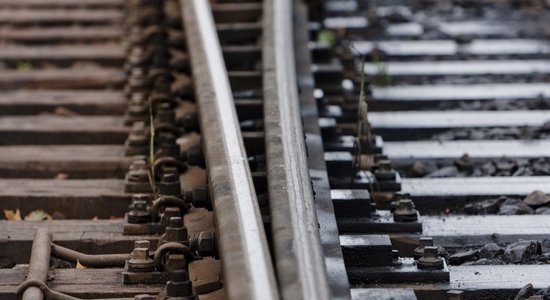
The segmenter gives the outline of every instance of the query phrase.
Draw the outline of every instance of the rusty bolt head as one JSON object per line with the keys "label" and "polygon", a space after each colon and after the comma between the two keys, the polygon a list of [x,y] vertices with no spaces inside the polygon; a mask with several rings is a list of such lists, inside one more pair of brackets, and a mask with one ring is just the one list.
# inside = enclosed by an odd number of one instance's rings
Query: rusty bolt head
{"label": "rusty bolt head", "polygon": [[193,204],[194,207],[206,208],[210,210],[212,209],[211,204],[209,198],[208,188],[205,184],[204,186],[195,187],[190,191],[186,191],[185,194],[185,198],[186,202]]}
{"label": "rusty bolt head", "polygon": [[215,251],[215,236],[213,232],[208,231],[204,231],[199,234],[197,242],[198,244],[198,251],[201,256],[213,256]]}
{"label": "rusty bolt head", "polygon": [[158,189],[159,194],[163,195],[176,196],[180,196],[181,194],[181,189],[179,180],[179,176],[175,173],[168,173],[163,175],[159,184]]}
{"label": "rusty bolt head", "polygon": [[138,200],[133,202],[133,209],[136,211],[140,212],[147,211],[147,203],[144,201]]}
{"label": "rusty bolt head", "polygon": [[150,272],[154,271],[154,262],[149,256],[149,248],[135,248],[131,254],[131,258],[128,262],[128,270],[132,272]]}
{"label": "rusty bolt head", "polygon": [[397,209],[395,211],[393,215],[395,221],[398,222],[413,222],[418,220],[418,213],[416,209],[414,207],[414,203],[409,199],[402,199],[400,200],[399,201],[399,205]]}
{"label": "rusty bolt head", "polygon": [[424,248],[424,255],[418,259],[417,264],[417,268],[424,270],[440,270],[444,268],[444,263],[443,259],[439,255],[439,251],[437,247],[433,246],[428,246]]}
{"label": "rusty bolt head", "polygon": [[134,249],[143,248],[150,249],[150,241],[148,240],[138,240],[134,242]]}
{"label": "rusty bolt head", "polygon": [[424,248],[430,246],[434,246],[433,238],[429,237],[421,237],[419,240],[419,246],[416,248],[414,250],[413,255],[414,253],[414,258],[417,260],[424,255]]}
{"label": "rusty bolt head", "polygon": [[462,300],[464,296],[464,292],[459,290],[450,290],[446,292],[447,296],[447,299],[450,300]]}
{"label": "rusty bolt head", "polygon": [[151,195],[150,194],[140,193],[139,194],[135,194],[132,196],[132,200],[133,202],[138,201],[142,201],[146,203],[150,203],[152,199]]}
{"label": "rusty bolt head", "polygon": [[131,224],[139,224],[148,223],[152,221],[152,216],[149,210],[149,208],[146,201],[138,200],[136,200],[132,202],[131,209],[128,213],[127,216],[127,222]]}
{"label": "rusty bolt head", "polygon": [[390,171],[392,170],[392,166],[390,161],[388,160],[381,160],[378,162],[378,166],[380,170],[386,171]]}
{"label": "rusty bolt head", "polygon": [[139,170],[130,170],[128,173],[128,181],[133,182],[147,182],[148,180],[148,176],[149,176],[147,171]]}
{"label": "rusty bolt head", "polygon": [[181,217],[171,217],[169,223],[165,230],[165,235],[166,241],[171,242],[182,242],[187,240],[188,239],[187,232],[187,228],[184,226],[183,221]]}
{"label": "rusty bolt head", "polygon": [[166,297],[172,297],[180,299],[180,298],[187,297],[184,299],[195,299],[195,295],[194,295],[191,281],[189,280],[189,276],[187,270],[177,270],[170,273],[170,279],[167,283],[166,292]]}

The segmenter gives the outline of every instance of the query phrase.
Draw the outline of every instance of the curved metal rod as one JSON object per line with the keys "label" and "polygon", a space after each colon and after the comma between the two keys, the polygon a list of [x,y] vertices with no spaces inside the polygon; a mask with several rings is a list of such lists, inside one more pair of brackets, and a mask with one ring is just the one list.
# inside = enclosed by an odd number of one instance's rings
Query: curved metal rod
{"label": "curved metal rod", "polygon": [[32,287],[39,288],[42,293],[43,293],[45,300],[81,300],[81,298],[78,298],[58,292],[52,290],[43,282],[39,280],[33,279],[29,279],[20,284],[17,288],[16,293],[21,294],[27,289]]}
{"label": "curved metal rod", "polygon": [[[52,235],[48,228],[44,227],[37,229],[33,240],[30,260],[28,270],[27,280],[37,281],[45,284],[47,280],[50,260],[51,256],[51,248],[49,245],[52,239]],[[43,293],[40,289],[33,286],[19,290],[22,294],[22,300],[27,300],[42,299]]]}
{"label": "curved metal rod", "polygon": [[75,263],[78,261],[83,265],[95,268],[102,268],[118,266],[124,266],[126,260],[130,259],[130,254],[110,254],[92,255],[86,254],[79,252],[57,245],[53,243],[50,243],[52,256],[66,260]]}
{"label": "curved metal rod", "polygon": [[162,245],[158,247],[154,254],[154,263],[156,270],[160,271],[164,271],[164,260],[163,262],[164,256],[168,253],[174,253],[183,254],[185,259],[185,263],[187,264],[193,260],[194,256],[190,248],[182,244],[174,242],[170,242]]}
{"label": "curved metal rod", "polygon": [[182,215],[186,213],[190,207],[190,204],[186,203],[185,200],[179,198],[174,196],[163,195],[158,198],[154,201],[152,206],[150,210],[154,221],[157,222],[160,220],[160,208],[166,206],[174,206],[180,208],[180,214]]}
{"label": "curved metal rod", "polygon": [[162,165],[167,164],[175,166],[182,172],[186,170],[188,165],[184,162],[180,160],[173,157],[167,156],[163,157],[154,160],[153,167],[155,174],[160,174],[160,169]]}

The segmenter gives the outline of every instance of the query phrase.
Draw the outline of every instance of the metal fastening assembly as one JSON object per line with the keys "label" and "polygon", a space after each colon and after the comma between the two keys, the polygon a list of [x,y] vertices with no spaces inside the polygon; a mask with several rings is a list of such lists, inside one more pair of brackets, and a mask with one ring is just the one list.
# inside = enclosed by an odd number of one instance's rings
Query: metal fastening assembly
{"label": "metal fastening assembly", "polygon": [[392,167],[391,162],[388,160],[380,160],[378,163],[378,168],[374,172],[375,177],[376,176],[377,180],[384,181],[395,180],[396,178],[396,172]]}
{"label": "metal fastening assembly", "polygon": [[132,129],[125,143],[125,156],[131,156],[142,155],[146,153],[149,142],[149,140],[145,132],[145,126],[144,122],[134,122]]}
{"label": "metal fastening assembly", "polygon": [[465,299],[463,297],[464,291],[456,290],[450,290],[446,292],[447,296],[447,299],[450,300],[461,300]]}
{"label": "metal fastening assembly", "polygon": [[217,243],[215,235],[215,232],[208,231],[204,231],[199,234],[199,236],[194,238],[190,239],[189,244],[190,248],[194,251],[198,252],[200,256],[204,257],[209,256],[217,257],[218,255]]}
{"label": "metal fastening assembly", "polygon": [[166,299],[191,300],[197,299],[197,297],[194,293],[192,283],[189,279],[189,275],[187,270],[177,270],[170,273],[170,279],[167,283],[166,288]]}
{"label": "metal fastening assembly", "polygon": [[441,246],[438,246],[434,245],[434,242],[432,237],[421,237],[419,240],[419,245],[418,247],[414,249],[414,259],[417,260],[424,255],[424,249],[425,247],[434,246],[438,248],[438,253],[442,256],[445,252],[445,248]]}
{"label": "metal fastening assembly", "polygon": [[199,131],[200,129],[198,116],[196,112],[190,112],[185,114],[181,117],[178,120],[179,125],[180,125],[187,131]]}
{"label": "metal fastening assembly", "polygon": [[149,206],[148,206],[146,201],[138,200],[133,199],[132,204],[132,208],[127,214],[127,222],[131,224],[139,224],[148,223],[152,221],[152,216],[149,210]]}
{"label": "metal fastening assembly", "polygon": [[159,241],[159,246],[163,242],[176,242],[183,243],[187,241],[188,239],[187,229],[184,225],[182,217],[171,217],[169,223],[169,224],[166,228],[165,233],[164,240]]}
{"label": "metal fastening assembly", "polygon": [[393,214],[394,221],[399,222],[413,222],[418,220],[418,211],[414,208],[414,204],[411,199],[403,199],[399,200],[399,205]]}
{"label": "metal fastening assembly", "polygon": [[444,269],[445,265],[443,258],[440,258],[438,248],[433,246],[424,247],[424,255],[417,260],[417,268],[423,270],[440,270]]}
{"label": "metal fastening assembly", "polygon": [[187,203],[191,203],[194,207],[201,208],[205,208],[209,210],[212,210],[212,204],[210,201],[208,188],[205,184],[204,186],[195,187],[190,191],[185,191],[184,196],[184,198]]}
{"label": "metal fastening assembly", "polygon": [[425,247],[432,246],[434,246],[433,238],[429,237],[421,237],[419,240],[419,246],[413,250],[415,260],[417,260],[424,255],[424,251]]}
{"label": "metal fastening assembly", "polygon": [[[150,249],[148,248],[134,248],[133,252],[132,252],[130,260],[128,262],[128,271],[141,273],[146,272],[150,272],[154,271],[154,261],[150,257],[149,253]],[[139,245],[142,246],[144,245]]]}
{"label": "metal fastening assembly", "polygon": [[201,146],[194,146],[196,147],[191,147],[186,151],[182,153],[182,157],[187,163],[188,164],[192,166],[200,166],[204,168],[206,165],[203,152]]}
{"label": "metal fastening assembly", "polygon": [[169,173],[167,174],[163,174],[163,175],[159,184],[158,185],[158,192],[160,195],[173,196],[177,196],[175,197],[181,196],[181,190],[179,178],[177,174],[173,173]]}
{"label": "metal fastening assembly", "polygon": [[130,169],[126,175],[125,180],[125,193],[151,193],[152,191],[151,186],[149,182],[149,172],[146,161],[142,156],[136,158],[132,163]]}

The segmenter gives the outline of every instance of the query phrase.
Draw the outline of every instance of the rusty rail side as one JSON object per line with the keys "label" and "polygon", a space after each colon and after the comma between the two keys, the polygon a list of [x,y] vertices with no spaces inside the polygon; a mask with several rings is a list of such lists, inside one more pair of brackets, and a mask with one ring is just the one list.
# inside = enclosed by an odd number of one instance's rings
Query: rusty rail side
{"label": "rusty rail side", "polygon": [[229,299],[279,299],[277,286],[255,191],[239,124],[221,50],[208,1],[200,0],[181,0],[183,21],[190,54],[201,129],[201,136],[207,164],[207,172],[215,216],[218,240],[224,275],[224,288]]}

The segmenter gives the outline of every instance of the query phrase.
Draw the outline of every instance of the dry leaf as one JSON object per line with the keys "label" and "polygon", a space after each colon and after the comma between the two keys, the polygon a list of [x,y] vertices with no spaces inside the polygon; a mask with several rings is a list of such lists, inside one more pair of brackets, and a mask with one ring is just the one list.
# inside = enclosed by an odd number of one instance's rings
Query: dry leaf
{"label": "dry leaf", "polygon": [[81,270],[86,269],[80,262],[77,258],[76,267],[76,269]]}
{"label": "dry leaf", "polygon": [[56,180],[65,180],[69,178],[69,175],[65,173],[58,173],[55,177]]}
{"label": "dry leaf", "polygon": [[19,209],[16,209],[16,211],[10,210],[4,210],[4,215],[6,220],[11,220],[9,221],[16,220],[21,220],[21,214]]}
{"label": "dry leaf", "polygon": [[120,220],[125,219],[123,217],[115,216],[110,216],[110,220]]}
{"label": "dry leaf", "polygon": [[96,216],[91,219],[93,221],[98,221],[98,217]]}
{"label": "dry leaf", "polygon": [[25,216],[24,220],[31,221],[36,221],[51,220],[53,219],[52,216],[42,210],[35,210]]}

